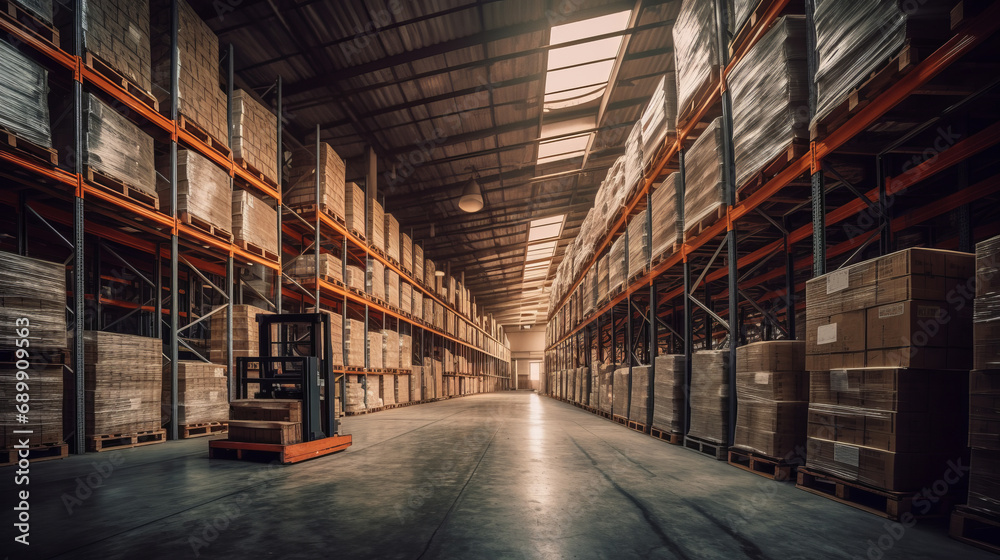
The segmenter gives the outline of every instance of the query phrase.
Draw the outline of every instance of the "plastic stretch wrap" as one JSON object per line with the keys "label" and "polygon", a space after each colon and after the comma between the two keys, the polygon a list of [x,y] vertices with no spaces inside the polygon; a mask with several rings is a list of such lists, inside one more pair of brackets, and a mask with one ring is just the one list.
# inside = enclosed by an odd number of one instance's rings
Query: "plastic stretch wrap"
{"label": "plastic stretch wrap", "polygon": [[[235,358],[242,357],[259,356],[259,330],[256,318],[257,314],[272,315],[270,311],[250,305],[242,304],[233,304],[233,353],[235,365]],[[228,364],[226,332],[226,311],[215,312],[210,318],[209,343],[209,358],[213,364]]]}
{"label": "plastic stretch wrap", "polygon": [[400,287],[400,295],[399,308],[405,313],[411,313],[413,302],[413,289],[410,283],[405,282],[401,282]]}
{"label": "plastic stretch wrap", "polygon": [[[227,95],[220,87],[219,40],[212,30],[198,15],[188,2],[180,0],[178,4],[179,21],[177,39],[179,60],[178,111],[220,142],[228,144]],[[159,102],[161,114],[169,116],[171,109],[170,97],[171,85],[171,3],[167,0],[152,0],[151,43],[153,93]]]}
{"label": "plastic stretch wrap", "polygon": [[275,254],[279,253],[277,229],[277,212],[266,202],[247,191],[237,189],[232,192],[232,225],[234,238],[238,241],[249,243]]}
{"label": "plastic stretch wrap", "polygon": [[81,5],[83,25],[81,29],[84,49],[98,57],[146,92],[152,92],[151,81],[150,12],[148,0],[82,0]]}
{"label": "plastic stretch wrap", "polygon": [[[178,361],[178,424],[185,425],[213,422],[223,422],[229,420],[228,385],[225,366],[197,361]],[[161,421],[165,423],[170,421],[171,397],[171,389],[170,368],[168,363],[163,371],[161,397]]]}
{"label": "plastic stretch wrap", "polygon": [[365,397],[364,376],[352,375],[347,375],[345,383],[346,402],[345,409],[346,412],[357,412],[365,410]]}
{"label": "plastic stretch wrap", "polygon": [[84,142],[85,163],[90,167],[124,182],[137,189],[151,196],[156,196],[156,180],[154,156],[153,139],[125,117],[107,106],[91,93],[85,93],[83,97],[83,115],[85,127]]}
{"label": "plastic stretch wrap", "polygon": [[656,87],[640,119],[642,162],[644,167],[650,164],[655,156],[664,148],[667,136],[675,134],[676,130],[677,97],[676,92],[676,75],[671,72],[664,75]]}
{"label": "plastic stretch wrap", "polygon": [[85,421],[87,435],[127,434],[159,429],[161,423],[161,394],[162,376],[161,363],[162,343],[161,339],[94,331],[84,331]]}
{"label": "plastic stretch wrap", "polygon": [[618,237],[612,244],[608,257],[609,269],[609,294],[622,287],[626,279],[628,262],[627,257],[627,251],[626,234]]}
{"label": "plastic stretch wrap", "polygon": [[[295,258],[289,263],[285,263],[283,267],[283,272],[288,275],[296,279],[307,278],[312,278],[317,276],[316,261],[314,254],[308,253]],[[343,282],[343,275],[342,262],[340,258],[330,253],[321,253],[319,257],[319,263],[318,276],[324,277]]]}
{"label": "plastic stretch wrap", "polygon": [[373,258],[368,258],[367,263],[365,289],[368,294],[384,301],[386,298],[385,267],[381,262]]}
{"label": "plastic stretch wrap", "polygon": [[366,291],[366,271],[355,265],[349,264],[346,268],[346,275],[343,281],[346,286],[362,292]]}
{"label": "plastic stretch wrap", "polygon": [[[4,388],[0,393],[0,404],[9,412],[11,420],[0,423],[0,449],[14,449],[25,437],[30,437],[30,445],[63,442],[63,402],[64,386],[72,386],[73,379],[67,370],[65,380],[62,362],[51,364],[42,363],[38,360],[33,360],[29,370],[30,410],[25,423],[15,422],[13,415],[16,408],[24,403],[17,400],[16,384],[24,379],[17,376],[24,371],[16,369],[14,363],[0,362],[0,382]],[[21,430],[31,430],[30,436],[14,433]],[[34,327],[34,315],[29,313],[30,324],[29,328]],[[12,320],[9,324],[8,332],[14,332],[15,324]]]}
{"label": "plastic stretch wrap", "polygon": [[[367,408],[377,408],[383,406],[384,402],[381,396],[382,394],[382,376],[376,375],[366,375],[366,385],[365,400]],[[371,367],[379,367],[374,365]]]}
{"label": "plastic stretch wrap", "polygon": [[400,349],[399,336],[398,332],[390,329],[384,329],[381,331],[382,339],[382,345],[383,367],[397,369],[400,367]]}
{"label": "plastic stretch wrap", "polygon": [[375,199],[368,199],[368,210],[366,226],[366,233],[369,246],[380,250],[384,252],[386,249],[385,224],[385,218],[383,208]]}
{"label": "plastic stretch wrap", "polygon": [[[381,376],[381,397],[383,405],[391,405],[396,403],[396,376]],[[385,367],[393,367],[388,365]]]}
{"label": "plastic stretch wrap", "polygon": [[424,284],[434,291],[437,284],[435,262],[428,258],[424,260]]}
{"label": "plastic stretch wrap", "polygon": [[609,255],[605,255],[598,260],[597,265],[598,269],[597,276],[597,289],[596,296],[598,301],[602,301],[609,294],[610,280],[610,270]]}
{"label": "plastic stretch wrap", "polygon": [[400,307],[400,279],[399,274],[389,269],[384,269],[384,281],[386,298],[386,302],[391,306],[398,308]]}
{"label": "plastic stretch wrap", "polygon": [[729,416],[729,350],[710,350],[696,352],[692,357],[691,402],[691,424],[688,435],[718,443],[728,442]]}
{"label": "plastic stretch wrap", "polygon": [[597,275],[595,266],[590,269],[586,274],[582,284],[583,288],[582,292],[583,310],[583,314],[588,314],[594,310],[596,302],[596,281]]}
{"label": "plastic stretch wrap", "polygon": [[400,239],[400,262],[404,271],[413,271],[413,253],[412,255],[413,246],[411,237],[407,234],[401,232]]}
{"label": "plastic stretch wrap", "polygon": [[649,264],[650,260],[650,238],[646,211],[642,211],[631,218],[628,227],[628,266],[629,276],[633,276]]}
{"label": "plastic stretch wrap", "polygon": [[649,375],[651,368],[650,366],[632,366],[631,393],[631,397],[629,405],[628,414],[629,420],[644,424],[648,421],[647,414],[649,409],[647,404],[649,401]]}
{"label": "plastic stretch wrap", "polygon": [[396,395],[398,403],[408,403],[412,400],[410,395],[411,375],[400,375],[395,378],[397,389]]}
{"label": "plastic stretch wrap", "polygon": [[425,276],[425,261],[422,246],[416,243],[413,243],[413,262],[412,275],[413,279],[419,282],[424,280]]}
{"label": "plastic stretch wrap", "polygon": [[432,302],[433,304],[433,324],[440,329],[444,329],[445,327],[444,312],[445,310],[443,306],[436,302]]}
{"label": "plastic stretch wrap", "polygon": [[277,180],[277,117],[271,110],[258,102],[245,90],[236,90],[233,94],[232,104],[230,108],[232,123],[232,150],[234,159],[244,161],[271,180]]}
{"label": "plastic stretch wrap", "polygon": [[423,313],[424,307],[424,293],[416,289],[412,289],[412,301],[410,313],[416,318],[426,320]]}
{"label": "plastic stretch wrap", "polygon": [[422,312],[423,320],[429,323],[433,324],[435,320],[434,307],[435,303],[434,300],[428,297],[429,298],[423,298],[422,303]]}
{"label": "plastic stretch wrap", "polygon": [[[335,150],[325,143],[320,143],[319,202],[326,210],[341,218],[345,218],[345,163]],[[282,203],[294,209],[316,204],[316,160],[314,148],[296,152],[290,174],[286,178],[286,185],[282,198]]]}
{"label": "plastic stretch wrap", "polygon": [[[233,228],[233,196],[228,173],[200,154],[189,150],[179,150],[177,154],[178,174],[177,201],[177,212],[188,214],[230,233]],[[160,181],[157,187],[161,211],[169,214],[171,210],[171,188],[169,182]],[[165,177],[169,177],[168,162],[164,157],[161,161],[160,171]]]}
{"label": "plastic stretch wrap", "polygon": [[665,432],[678,433],[683,433],[684,428],[685,410],[684,405],[686,380],[685,355],[662,355],[655,358],[653,421],[653,427]]}
{"label": "plastic stretch wrap", "polygon": [[672,250],[673,245],[681,240],[683,232],[683,222],[678,211],[682,192],[681,177],[680,173],[673,173],[653,191],[651,197],[653,226],[651,244],[651,255],[658,256]]}
{"label": "plastic stretch wrap", "polygon": [[1000,515],[1000,451],[992,451],[973,449],[971,452],[969,478],[969,495],[968,506],[995,515]]}
{"label": "plastic stretch wrap", "polygon": [[720,63],[716,6],[717,0],[683,0],[679,13],[673,27],[673,32],[677,89],[677,98],[678,114],[682,115],[688,104],[697,100],[693,98],[697,91],[717,76]]}
{"label": "plastic stretch wrap", "polygon": [[636,122],[626,140],[626,151],[622,169],[623,177],[623,190],[627,200],[631,194],[636,191],[643,178],[643,158],[641,133],[642,127],[641,122]]}
{"label": "plastic stretch wrap", "polygon": [[346,347],[346,351],[347,361],[346,366],[357,367],[365,367],[365,337],[364,323],[355,319],[348,318],[346,324],[346,329],[344,333],[344,343]]}
{"label": "plastic stretch wrap", "polygon": [[805,341],[767,341],[737,347],[737,396],[738,410],[734,446],[774,458],[785,458],[803,449],[806,441],[806,431],[808,399],[808,376],[805,372]]}
{"label": "plastic stretch wrap", "polygon": [[397,263],[400,262],[400,229],[398,220],[390,214],[386,213],[384,216],[384,240],[386,249],[386,253],[389,258],[394,259]]}
{"label": "plastic stretch wrap", "polygon": [[42,21],[51,25],[53,22],[53,13],[52,0],[14,0],[14,3],[19,5],[31,12]]}
{"label": "plastic stretch wrap", "polygon": [[979,370],[989,370],[1000,369],[1000,316],[1000,236],[976,244],[976,297],[974,301],[973,320],[973,368]]}
{"label": "plastic stretch wrap", "polygon": [[0,125],[24,139],[47,148],[52,146],[52,142],[48,104],[48,74],[45,69],[18,51],[5,41],[0,40],[0,96],[4,101],[0,106]]}
{"label": "plastic stretch wrap", "polygon": [[734,16],[732,28],[738,32],[744,26],[756,7],[760,4],[761,0],[733,0],[733,8]]}
{"label": "plastic stretch wrap", "polygon": [[786,150],[793,141],[808,142],[809,86],[807,67],[806,24],[804,16],[783,16],[734,68],[728,79],[733,108],[733,135],[736,171],[736,184],[741,185]]}
{"label": "plastic stretch wrap", "polygon": [[907,39],[907,27],[911,20],[937,16],[946,33],[948,26],[948,12],[954,3],[933,1],[906,3],[906,12],[900,9],[898,2],[890,0],[812,0],[814,4],[814,16],[818,65],[816,72],[817,106],[815,122],[822,119],[855,88],[903,47]]}
{"label": "plastic stretch wrap", "polygon": [[353,231],[363,235],[366,231],[365,216],[365,193],[356,183],[350,182],[345,183],[345,212],[346,230]]}
{"label": "plastic stretch wrap", "polygon": [[688,151],[685,158],[684,197],[684,212],[683,217],[686,232],[725,203],[725,181],[723,165],[723,147],[721,117],[712,122]]}
{"label": "plastic stretch wrap", "polygon": [[400,367],[403,369],[410,369],[413,364],[412,356],[413,352],[411,335],[407,334],[400,334],[399,341],[400,363]]}

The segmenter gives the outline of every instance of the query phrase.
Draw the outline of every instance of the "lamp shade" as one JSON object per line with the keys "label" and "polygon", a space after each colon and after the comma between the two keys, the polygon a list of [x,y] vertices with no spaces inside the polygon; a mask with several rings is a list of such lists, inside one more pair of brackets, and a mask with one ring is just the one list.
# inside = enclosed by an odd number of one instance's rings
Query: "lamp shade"
{"label": "lamp shade", "polygon": [[463,193],[458,203],[459,208],[465,212],[472,213],[480,211],[483,207],[484,203],[480,187],[475,178],[471,178],[463,189]]}

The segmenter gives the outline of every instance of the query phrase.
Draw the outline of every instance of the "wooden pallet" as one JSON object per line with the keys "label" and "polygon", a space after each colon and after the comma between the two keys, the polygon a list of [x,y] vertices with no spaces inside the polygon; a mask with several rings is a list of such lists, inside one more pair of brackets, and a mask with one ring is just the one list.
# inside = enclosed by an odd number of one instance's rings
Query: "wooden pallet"
{"label": "wooden pallet", "polygon": [[159,104],[155,97],[150,93],[112,67],[112,66],[90,52],[85,52],[83,64],[100,75],[101,75],[119,88],[135,98],[145,105],[149,107],[155,112],[159,112]]}
{"label": "wooden pallet", "polygon": [[274,461],[284,464],[291,464],[341,451],[352,445],[352,435],[335,435],[313,441],[285,445],[242,442],[233,442],[221,439],[209,441],[209,459],[257,459],[269,462]]}
{"label": "wooden pallet", "polygon": [[669,245],[660,253],[652,256],[651,261],[652,265],[655,266],[674,255],[681,250],[681,243],[676,242]]}
{"label": "wooden pallet", "polygon": [[684,231],[684,243],[695,238],[709,228],[726,217],[726,205],[719,204],[716,208],[712,210],[709,214],[692,224],[685,224]]}
{"label": "wooden pallet", "polygon": [[159,429],[127,434],[118,434],[96,435],[87,436],[86,441],[88,451],[100,452],[105,451],[130,448],[166,442],[166,429]]}
{"label": "wooden pallet", "polygon": [[400,266],[399,261],[390,256],[387,256],[386,258],[388,262],[392,264],[396,267],[399,268]]}
{"label": "wooden pallet", "polygon": [[794,480],[792,475],[796,467],[786,461],[772,458],[756,453],[731,448],[728,453],[728,464],[775,481],[789,481]]}
{"label": "wooden pallet", "polygon": [[650,430],[650,435],[673,445],[681,445],[683,442],[683,434],[676,432],[666,432],[653,427]]}
{"label": "wooden pallet", "polygon": [[234,163],[239,166],[251,175],[266,185],[277,190],[278,186],[277,183],[242,158],[234,158]]}
{"label": "wooden pallet", "polygon": [[0,18],[9,21],[55,48],[60,48],[59,31],[16,3],[6,0],[0,0]]}
{"label": "wooden pallet", "polygon": [[219,434],[228,433],[228,422],[209,422],[207,423],[198,423],[183,425],[179,425],[181,438],[186,439],[200,437],[210,436]]}
{"label": "wooden pallet", "polygon": [[[711,92],[719,85],[721,73],[721,68],[717,65],[713,65],[710,71],[708,80],[701,84],[688,101],[684,107],[678,107],[676,128],[679,130],[687,126],[693,117],[698,107],[708,95]],[[701,118],[711,121],[710,117],[715,117],[710,112]]]}
{"label": "wooden pallet", "polygon": [[635,422],[630,420],[627,424],[629,428],[642,433],[646,433],[646,427],[644,423]]}
{"label": "wooden pallet", "polygon": [[207,147],[221,155],[226,159],[230,159],[232,152],[226,143],[210,134],[190,118],[185,115],[181,114],[179,119],[178,128],[187,132],[207,146]]}
{"label": "wooden pallet", "polygon": [[156,211],[160,210],[158,197],[147,193],[122,181],[93,168],[89,166],[85,166],[85,178],[89,183],[129,199],[136,203]]}
{"label": "wooden pallet", "polygon": [[322,213],[338,224],[346,228],[346,219],[340,214],[339,214],[329,205],[325,203],[320,203],[319,205],[311,204],[298,206],[298,205],[291,208],[296,214],[303,215],[313,214],[318,207],[321,213]]}
{"label": "wooden pallet", "polygon": [[643,276],[649,273],[650,269],[650,265],[645,265],[639,270],[634,272],[630,272],[630,274],[626,284],[631,285],[634,281]]}
{"label": "wooden pallet", "polygon": [[728,446],[726,445],[700,438],[689,436],[684,436],[684,446],[689,449],[712,456],[717,460],[723,461],[727,459]]}
{"label": "wooden pallet", "polygon": [[[751,35],[756,29],[759,23],[767,13],[778,0],[760,0],[756,7],[747,20],[734,37],[731,42],[729,48],[730,58],[749,41]],[[779,16],[794,13],[802,14],[802,8],[794,9],[790,9],[793,3],[787,3],[785,8],[780,11]]]}
{"label": "wooden pallet", "polygon": [[958,505],[950,517],[949,535],[953,538],[960,541],[1000,555],[1000,517],[962,505]]}
{"label": "wooden pallet", "polygon": [[899,520],[902,515],[908,513],[916,517],[940,516],[946,514],[954,503],[953,498],[947,495],[939,498],[937,502],[933,502],[931,511],[926,515],[913,512],[913,499],[920,496],[920,493],[890,491],[876,488],[804,467],[798,467],[796,488],[806,491],[891,520]]}
{"label": "wooden pallet", "polygon": [[652,178],[655,180],[672,172],[676,171],[673,165],[668,162],[662,169],[658,177],[651,177],[651,174],[659,162],[676,142],[676,132],[667,132],[664,140],[657,148],[656,154],[643,164],[643,177],[647,179]]}
{"label": "wooden pallet", "polygon": [[366,236],[364,233],[353,228],[348,228],[350,229],[350,233],[356,238],[362,241],[366,241]]}
{"label": "wooden pallet", "polygon": [[58,164],[58,153],[55,149],[47,148],[20,137],[15,133],[0,125],[0,143],[5,151],[12,152],[25,157],[30,160],[37,161],[54,166]]}
{"label": "wooden pallet", "polygon": [[832,131],[836,130],[873,99],[877,97],[915,67],[920,61],[920,52],[911,41],[907,41],[900,51],[886,63],[871,73],[861,84],[850,91],[846,98],[810,127],[810,141],[817,142],[822,140]]}
{"label": "wooden pallet", "polygon": [[628,421],[626,417],[621,416],[613,414],[611,416],[612,421],[626,426],[628,425]]}
{"label": "wooden pallet", "polygon": [[745,181],[737,190],[737,202],[742,202],[755,193],[773,177],[798,160],[809,151],[809,146],[803,139],[793,139],[788,146],[770,162]]}
{"label": "wooden pallet", "polygon": [[178,220],[183,223],[202,231],[227,243],[232,243],[233,238],[232,234],[224,229],[199,218],[187,212],[180,212],[178,215]]}
{"label": "wooden pallet", "polygon": [[[29,462],[39,462],[49,460],[66,458],[68,455],[68,445],[64,443],[51,443],[30,446],[27,450]],[[2,449],[0,452],[0,466],[8,466],[17,464],[19,460],[19,452],[24,450],[10,449]]]}
{"label": "wooden pallet", "polygon": [[239,247],[247,252],[273,262],[277,262],[279,256],[275,253],[267,250],[257,245],[244,240],[236,239],[234,243]]}

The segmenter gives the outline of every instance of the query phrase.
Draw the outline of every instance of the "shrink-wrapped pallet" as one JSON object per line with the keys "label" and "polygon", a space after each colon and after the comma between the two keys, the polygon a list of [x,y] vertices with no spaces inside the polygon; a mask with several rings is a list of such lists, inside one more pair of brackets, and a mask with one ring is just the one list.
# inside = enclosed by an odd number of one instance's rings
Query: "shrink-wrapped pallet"
{"label": "shrink-wrapped pallet", "polygon": [[123,182],[148,195],[156,197],[156,175],[154,157],[153,139],[123,115],[113,110],[92,94],[84,93],[82,110],[85,130],[84,139],[84,163],[90,168]]}
{"label": "shrink-wrapped pallet", "polygon": [[5,41],[0,40],[0,99],[5,100],[0,105],[0,125],[22,138],[46,148],[53,146],[48,105],[48,73],[46,69],[23,54]]}
{"label": "shrink-wrapped pallet", "polygon": [[400,368],[405,369],[410,369],[413,364],[412,353],[413,355],[412,338],[411,334],[400,334],[399,338]]}
{"label": "shrink-wrapped pallet", "polygon": [[425,301],[423,292],[417,289],[412,289],[412,299],[411,314],[417,319],[428,320],[424,313],[424,303]]}
{"label": "shrink-wrapped pallet", "polygon": [[643,161],[641,131],[641,122],[636,122],[626,140],[625,150],[625,157],[622,168],[623,178],[623,187],[626,194],[626,201],[640,187],[643,179]]}
{"label": "shrink-wrapped pallet", "polygon": [[676,78],[674,72],[669,72],[662,77],[656,87],[639,121],[641,128],[641,146],[643,167],[648,166],[653,162],[655,156],[664,152],[668,137],[674,138],[676,130],[677,96],[676,91]]}
{"label": "shrink-wrapped pallet", "polygon": [[400,262],[404,272],[413,272],[413,246],[412,239],[407,233],[401,233],[400,238]]}
{"label": "shrink-wrapped pallet", "polygon": [[384,329],[381,331],[382,339],[382,347],[380,351],[382,353],[383,367],[397,370],[400,366],[400,355],[399,335],[397,331],[390,329]]}
{"label": "shrink-wrapped pallet", "polygon": [[161,424],[162,355],[162,341],[157,338],[142,337],[99,331],[84,331],[85,435],[108,435],[129,434],[160,429]]}
{"label": "shrink-wrapped pallet", "polygon": [[339,313],[333,313],[326,310],[320,310],[329,315],[330,330],[329,333],[329,342],[331,349],[332,365],[337,366],[344,366],[344,343],[343,332],[344,334],[343,316]]}
{"label": "shrink-wrapped pallet", "polygon": [[604,301],[607,299],[609,292],[609,255],[605,255],[597,261],[597,283],[596,298],[598,302]]}
{"label": "shrink-wrapped pallet", "polygon": [[685,355],[663,355],[655,357],[653,420],[652,427],[663,432],[680,434],[684,432],[685,415],[686,362]]}
{"label": "shrink-wrapped pallet", "polygon": [[247,191],[237,189],[232,192],[232,217],[233,235],[235,240],[262,249],[275,255],[278,255],[277,211],[266,202]]}
{"label": "shrink-wrapped pallet", "polygon": [[688,151],[685,160],[684,193],[684,211],[683,218],[685,234],[696,233],[696,228],[702,220],[717,212],[725,202],[725,182],[723,160],[724,147],[720,117],[712,122]]}
{"label": "shrink-wrapped pallet", "polygon": [[380,369],[388,366],[384,365],[383,355],[383,336],[381,331],[377,330],[368,330],[368,343],[369,363],[368,367],[374,369]]}
{"label": "shrink-wrapped pallet", "polygon": [[761,0],[733,0],[732,7],[733,18],[731,22],[731,29],[735,32],[739,32],[747,22],[756,7],[760,4]]}
{"label": "shrink-wrapped pallet", "polygon": [[[225,366],[197,361],[180,360],[178,364],[178,425],[187,425],[227,421],[229,417],[228,384]],[[161,420],[164,424],[170,420],[172,386],[171,379],[171,370],[168,363],[163,369],[161,399]]]}
{"label": "shrink-wrapped pallet", "polygon": [[[60,443],[63,439],[63,366],[67,350],[66,311],[66,270],[64,265],[0,251],[0,323],[6,326],[0,330],[0,397],[0,406],[12,414],[18,404],[16,386],[20,373],[26,369],[17,367],[18,360],[27,360],[29,364],[30,414],[26,424],[9,421],[0,423],[0,449],[11,449],[23,435],[13,434],[14,430],[34,430],[32,443]],[[28,355],[24,356],[25,348],[29,348]],[[24,340],[31,346],[25,347]]]}
{"label": "shrink-wrapped pallet", "polygon": [[386,300],[389,305],[396,308],[400,308],[400,279],[399,274],[394,271],[389,269],[384,269],[384,279]]}
{"label": "shrink-wrapped pallet", "polygon": [[411,402],[412,399],[411,394],[411,375],[400,375],[396,377],[396,399],[399,404],[403,404]]}
{"label": "shrink-wrapped pallet", "polygon": [[293,157],[293,163],[290,174],[286,177],[282,203],[294,209],[304,208],[317,204],[316,187],[319,182],[319,206],[321,210],[345,220],[345,178],[346,168],[345,163],[332,147],[325,143],[320,143],[320,164],[318,177],[316,171],[315,143],[307,149],[297,151]]}
{"label": "shrink-wrapped pallet", "polygon": [[346,322],[344,334],[344,341],[347,360],[346,366],[353,367],[365,367],[365,352],[366,334],[363,322],[349,317]]}
{"label": "shrink-wrapped pallet", "polygon": [[655,257],[672,254],[674,246],[682,240],[683,234],[683,221],[679,211],[682,198],[681,173],[672,173],[660,184],[656,188],[651,195],[652,215],[653,216],[651,246],[651,255]]}
{"label": "shrink-wrapped pallet", "polygon": [[704,350],[695,353],[692,357],[690,400],[691,407],[689,436],[703,439],[711,442],[727,444],[729,439],[729,350]]}
{"label": "shrink-wrapped pallet", "polygon": [[765,341],[737,347],[737,361],[736,384],[738,410],[735,430],[734,447],[778,459],[791,459],[805,448],[808,399],[808,375],[805,371],[805,341]]}
{"label": "shrink-wrapped pallet", "polygon": [[399,308],[405,313],[412,313],[413,301],[413,286],[407,282],[401,282],[400,287],[400,295]]}
{"label": "shrink-wrapped pallet", "polygon": [[808,142],[809,83],[807,67],[806,26],[805,18],[801,16],[783,16],[735,66],[727,81],[733,105],[733,137],[737,185],[742,186],[748,180],[796,142]]}
{"label": "shrink-wrapped pallet", "polygon": [[367,198],[367,204],[366,227],[366,233],[368,245],[384,253],[386,249],[385,226],[385,220],[383,208],[374,198]]}
{"label": "shrink-wrapped pallet", "polygon": [[435,263],[430,258],[425,259],[423,268],[424,272],[424,284],[429,287],[431,291],[436,292],[437,280]]}
{"label": "shrink-wrapped pallet", "polygon": [[628,265],[629,277],[633,277],[641,271],[649,264],[650,258],[650,242],[649,223],[647,219],[647,212],[641,211],[630,219],[628,226]]}
{"label": "shrink-wrapped pallet", "polygon": [[385,267],[379,260],[372,258],[367,258],[367,264],[365,286],[366,293],[385,302],[386,298]]}
{"label": "shrink-wrapped pallet", "polygon": [[361,412],[365,410],[365,385],[364,380],[365,376],[353,375],[345,375],[345,392],[346,396],[345,405],[345,411],[349,413]]}
{"label": "shrink-wrapped pallet", "polygon": [[608,256],[609,269],[608,276],[608,280],[609,294],[613,294],[618,290],[623,287],[628,272],[627,235],[620,235],[612,244]]}
{"label": "shrink-wrapped pallet", "polygon": [[391,214],[386,213],[384,216],[384,239],[386,255],[397,263],[400,263],[400,230],[398,220]]}
{"label": "shrink-wrapped pallet", "polygon": [[366,292],[366,271],[360,267],[352,264],[346,266],[344,283],[348,288],[356,290],[359,292]]}
{"label": "shrink-wrapped pallet", "polygon": [[378,375],[366,375],[366,381],[367,385],[366,392],[366,406],[370,409],[383,407],[385,403],[382,398],[382,376]]}
{"label": "shrink-wrapped pallet", "polygon": [[[198,15],[186,0],[178,0],[178,26],[177,37],[179,69],[178,94],[177,101],[179,114],[194,123],[205,132],[224,145],[228,145],[227,94],[220,88],[219,39],[207,24]],[[170,95],[171,87],[171,2],[167,0],[152,0],[151,39],[153,93],[160,105],[160,112],[169,117],[171,109]]]}
{"label": "shrink-wrapped pallet", "polygon": [[601,364],[598,369],[598,408],[602,411],[608,413],[612,413],[612,403],[613,377],[616,369],[611,365]]}
{"label": "shrink-wrapped pallet", "polygon": [[[229,234],[233,229],[233,192],[227,172],[205,157],[191,150],[179,150],[177,154],[177,214],[185,213],[197,220],[218,228]],[[160,210],[165,213],[171,213],[171,187],[169,183],[161,181],[156,187],[160,202]],[[169,161],[164,158],[160,163],[160,174],[169,178]]]}
{"label": "shrink-wrapped pallet", "polygon": [[381,377],[381,396],[383,405],[392,405],[396,404],[396,376],[387,375]]}
{"label": "shrink-wrapped pallet", "polygon": [[81,3],[82,20],[83,24],[81,30],[84,50],[98,58],[147,93],[152,93],[151,78],[150,13],[148,0],[86,0]]}
{"label": "shrink-wrapped pallet", "polygon": [[242,161],[274,182],[277,178],[277,118],[271,110],[257,101],[245,90],[236,90],[233,94],[232,103],[230,107],[230,116],[232,120],[232,153],[234,160]]}
{"label": "shrink-wrapped pallet", "polygon": [[343,282],[342,262],[340,258],[330,253],[320,253],[319,258],[319,269],[316,268],[316,256],[312,253],[306,253],[295,258],[290,262],[284,264],[283,273],[297,279],[325,278]]}
{"label": "shrink-wrapped pallet", "polygon": [[415,242],[413,244],[413,261],[412,278],[418,282],[424,281],[425,275],[425,262],[423,248]]}
{"label": "shrink-wrapped pallet", "polygon": [[649,379],[651,366],[633,366],[631,372],[631,395],[628,413],[628,419],[632,421],[645,425],[649,422],[648,414],[652,404],[649,393]]}
{"label": "shrink-wrapped pallet", "polygon": [[976,244],[976,296],[973,302],[973,368],[977,370],[1000,370],[1000,235]]}
{"label": "shrink-wrapped pallet", "polygon": [[707,86],[718,78],[721,61],[718,42],[719,30],[716,3],[720,0],[683,0],[679,13],[672,28],[676,71],[678,119],[686,116],[691,110],[690,105],[699,101],[695,96],[700,92],[706,92]]}
{"label": "shrink-wrapped pallet", "polygon": [[346,229],[350,232],[354,232],[364,236],[366,231],[365,216],[365,193],[355,182],[347,182],[345,185],[345,211]]}
{"label": "shrink-wrapped pallet", "polygon": [[849,93],[900,51],[906,43],[908,28],[920,28],[920,35],[948,33],[949,23],[948,12],[955,3],[934,0],[918,2],[899,2],[892,0],[814,0],[814,19],[818,64],[815,75],[817,106],[813,123],[821,121],[837,106],[846,99]]}

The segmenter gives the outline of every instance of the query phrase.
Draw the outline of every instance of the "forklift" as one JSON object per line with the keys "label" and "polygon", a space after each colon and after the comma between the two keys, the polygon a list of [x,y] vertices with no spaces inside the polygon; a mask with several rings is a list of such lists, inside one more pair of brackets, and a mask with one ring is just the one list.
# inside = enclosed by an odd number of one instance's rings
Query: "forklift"
{"label": "forklift", "polygon": [[336,409],[335,381],[330,340],[330,315],[323,313],[305,313],[301,314],[260,314],[256,316],[259,332],[259,356],[236,358],[235,385],[237,399],[258,401],[265,407],[268,401],[276,402],[301,401],[301,440],[293,443],[262,443],[253,441],[215,440],[209,442],[209,458],[248,458],[256,456],[275,457],[283,464],[294,463],[344,450],[352,444],[352,435],[342,435]]}

